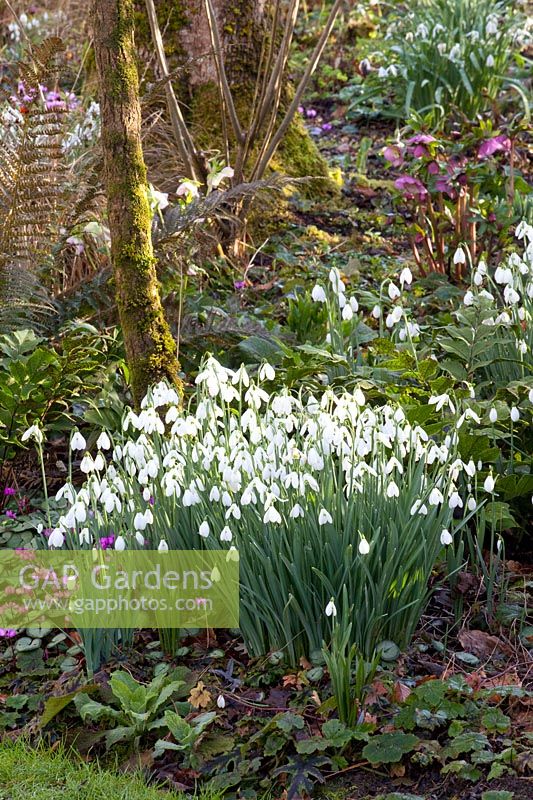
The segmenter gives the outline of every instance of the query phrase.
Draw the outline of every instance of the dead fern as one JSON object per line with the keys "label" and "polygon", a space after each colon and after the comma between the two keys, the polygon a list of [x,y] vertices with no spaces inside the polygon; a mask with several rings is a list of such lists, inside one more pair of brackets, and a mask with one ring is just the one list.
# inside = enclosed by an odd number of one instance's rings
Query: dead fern
{"label": "dead fern", "polygon": [[25,93],[16,112],[7,117],[1,133],[0,164],[0,332],[30,323],[43,327],[46,317],[53,313],[53,305],[40,279],[42,272],[53,261],[52,244],[57,237],[61,216],[65,207],[64,184],[67,169],[62,146],[67,112],[62,106],[47,108],[42,95],[42,85],[55,85],[58,79],[59,62],[64,43],[56,37],[51,37],[32,50],[31,59],[20,65],[20,80]]}

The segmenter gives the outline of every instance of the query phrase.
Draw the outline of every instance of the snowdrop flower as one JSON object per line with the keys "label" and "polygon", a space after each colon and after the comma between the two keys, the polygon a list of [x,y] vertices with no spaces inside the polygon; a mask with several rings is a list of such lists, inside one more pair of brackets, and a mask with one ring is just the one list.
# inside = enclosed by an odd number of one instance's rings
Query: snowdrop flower
{"label": "snowdrop flower", "polygon": [[359,543],[358,549],[360,554],[363,555],[367,555],[370,551],[370,545],[368,541],[367,541],[365,537],[362,537]]}
{"label": "snowdrop flower", "polygon": [[401,296],[401,292],[399,288],[392,282],[390,282],[388,288],[388,292],[389,298],[393,301],[397,299]]}
{"label": "snowdrop flower", "polygon": [[144,546],[145,542],[145,538],[139,530],[135,534],[135,538],[138,543],[140,546]]}
{"label": "snowdrop flower", "polygon": [[447,529],[443,529],[440,536],[440,540],[442,545],[445,546],[451,545],[453,541],[453,537]]}
{"label": "snowdrop flower", "polygon": [[332,524],[333,522],[332,516],[330,514],[326,509],[322,508],[319,513],[318,521],[320,526],[327,524]]}
{"label": "snowdrop flower", "polygon": [[227,542],[232,541],[233,535],[231,530],[229,526],[225,526],[222,530],[220,534],[220,541],[222,541]]}
{"label": "snowdrop flower", "polygon": [[265,381],[263,380],[273,381],[275,378],[275,370],[270,364],[266,363],[260,367],[258,375],[260,381]]}
{"label": "snowdrop flower", "polygon": [[331,598],[325,609],[325,613],[327,617],[336,617],[337,615],[337,611],[333,598]]}
{"label": "snowdrop flower", "polygon": [[486,492],[490,494],[493,493],[495,486],[495,481],[491,473],[486,478],[483,485]]}
{"label": "snowdrop flower", "polygon": [[148,523],[146,519],[144,513],[139,512],[135,515],[133,524],[136,530],[142,531],[146,529]]}
{"label": "snowdrop flower", "polygon": [[[453,256],[453,261],[454,265],[464,265],[466,262],[466,256],[464,251],[462,247],[458,247]],[[451,58],[451,52],[450,55]]]}
{"label": "snowdrop flower", "polygon": [[467,507],[470,512],[476,511],[477,505],[475,498],[471,497],[470,497],[467,502]]}
{"label": "snowdrop flower", "polygon": [[514,305],[520,301],[520,295],[512,286],[508,285],[504,289],[504,293],[503,291],[505,302],[509,305]]}
{"label": "snowdrop flower", "polygon": [[431,396],[428,401],[428,405],[435,405],[435,409],[438,413],[446,404],[450,409],[452,413],[455,413],[455,407],[448,394],[444,393],[444,394],[436,396]]}
{"label": "snowdrop flower", "polygon": [[280,514],[274,505],[270,505],[264,514],[263,521],[265,524],[270,523],[279,524],[282,522],[282,518]]}
{"label": "snowdrop flower", "polygon": [[85,527],[79,532],[79,540],[80,544],[85,544],[83,543],[90,544],[91,542],[91,537],[90,533],[89,528]]}
{"label": "snowdrop flower", "polygon": [[77,451],[77,450],[81,451],[85,450],[87,445],[85,439],[80,432],[76,430],[72,436],[70,444],[71,451]]}
{"label": "snowdrop flower", "polygon": [[436,506],[443,503],[444,499],[442,494],[440,490],[436,487],[434,487],[431,492],[429,496],[428,501],[431,506]]}
{"label": "snowdrop flower", "polygon": [[386,327],[391,328],[399,322],[402,316],[402,309],[400,306],[396,306],[387,316],[386,321]]}
{"label": "snowdrop flower", "polygon": [[326,294],[323,288],[319,285],[315,285],[311,293],[311,296],[314,302],[325,303],[327,298],[326,299]]}
{"label": "snowdrop flower", "polygon": [[395,482],[391,481],[388,485],[386,490],[386,494],[388,498],[399,497],[399,488]]}
{"label": "snowdrop flower", "polygon": [[528,396],[529,402],[533,404],[533,388],[529,390]]}
{"label": "snowdrop flower", "polygon": [[290,518],[295,519],[299,518],[304,516],[304,512],[302,507],[297,503],[293,507],[289,513]]}
{"label": "snowdrop flower", "polygon": [[52,529],[53,530],[48,538],[48,547],[59,548],[63,546],[65,539],[63,531],[59,528]]}
{"label": "snowdrop flower", "polygon": [[101,453],[98,453],[93,463],[93,469],[97,471],[102,471],[105,467],[105,461]]}
{"label": "snowdrop flower", "polygon": [[511,410],[510,415],[511,419],[514,423],[518,421],[520,417],[520,413],[518,408],[516,407],[512,407]]}
{"label": "snowdrop flower", "polygon": [[371,313],[372,317],[376,318],[374,319],[379,319],[381,316],[381,308],[379,305],[375,305],[372,310]]}
{"label": "snowdrop flower", "polygon": [[459,418],[457,422],[456,427],[459,429],[462,425],[466,419],[471,419],[480,425],[481,420],[479,416],[471,408],[467,408],[463,414]]}
{"label": "snowdrop flower", "polygon": [[498,28],[497,19],[493,16],[489,16],[486,26],[485,30],[487,36],[494,35],[498,32]]}
{"label": "snowdrop flower", "polygon": [[157,548],[159,552],[168,552],[169,548],[167,543],[163,538],[159,543],[158,548]]}
{"label": "snowdrop flower", "polygon": [[82,460],[80,464],[80,469],[83,473],[87,474],[95,470],[94,462],[92,456],[88,453],[86,453]]}
{"label": "snowdrop flower", "polygon": [[210,492],[209,496],[209,500],[212,502],[219,502],[221,497],[219,488],[217,486],[213,486]]}
{"label": "snowdrop flower", "polygon": [[463,502],[458,492],[454,491],[449,498],[448,505],[451,510],[458,508],[463,508]]}
{"label": "snowdrop flower", "polygon": [[353,316],[353,311],[350,304],[346,304],[342,311],[342,319],[346,321],[348,321],[352,320]]}
{"label": "snowdrop flower", "polygon": [[41,444],[43,441],[43,434],[41,430],[37,424],[33,424],[22,434],[21,439],[22,442],[28,441],[30,438],[34,439],[36,443]]}
{"label": "snowdrop flower", "polygon": [[465,294],[463,299],[463,303],[465,306],[469,306],[473,305],[474,301],[474,296],[473,292],[469,290]]}
{"label": "snowdrop flower", "polygon": [[409,267],[405,267],[401,272],[399,277],[400,285],[403,290],[404,284],[411,285],[413,278],[412,273]]}
{"label": "snowdrop flower", "polygon": [[226,705],[225,697],[221,694],[220,694],[217,699],[217,707],[220,709],[224,709]]}
{"label": "snowdrop flower", "polygon": [[356,298],[352,297],[349,301],[350,306],[354,314],[358,312],[359,308],[359,304]]}
{"label": "snowdrop flower", "polygon": [[489,412],[489,418],[490,422],[494,424],[497,420],[498,418],[498,414],[496,408],[492,407]]}
{"label": "snowdrop flower", "polygon": [[[98,438],[96,443],[98,448],[102,450],[107,450],[111,448],[111,442],[109,437],[106,431],[102,431],[102,432]],[[84,448],[78,448],[81,449],[86,449]]]}
{"label": "snowdrop flower", "polygon": [[114,545],[114,549],[118,551],[123,551],[126,547],[126,543],[124,538],[122,535],[118,535],[116,539]]}
{"label": "snowdrop flower", "polygon": [[494,67],[495,63],[495,62],[494,58],[492,54],[489,54],[486,59],[486,61],[485,63],[488,68],[490,68]]}
{"label": "snowdrop flower", "polygon": [[209,536],[210,528],[209,530],[209,525],[207,521],[203,521],[200,526],[198,532],[198,533],[202,538],[206,538]]}

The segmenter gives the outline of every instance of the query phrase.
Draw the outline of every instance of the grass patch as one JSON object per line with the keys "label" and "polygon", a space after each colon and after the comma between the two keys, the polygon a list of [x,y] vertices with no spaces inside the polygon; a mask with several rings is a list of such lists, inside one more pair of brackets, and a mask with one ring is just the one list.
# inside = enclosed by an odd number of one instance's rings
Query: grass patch
{"label": "grass patch", "polygon": [[[176,800],[185,800],[185,795],[147,786],[141,775],[119,775],[102,769],[96,764],[87,764],[82,761],[69,757],[63,748],[53,752],[42,746],[34,749],[22,742],[13,743],[6,741],[0,744],[0,800],[112,800]],[[219,796],[211,794],[198,794],[198,800],[219,800]]]}

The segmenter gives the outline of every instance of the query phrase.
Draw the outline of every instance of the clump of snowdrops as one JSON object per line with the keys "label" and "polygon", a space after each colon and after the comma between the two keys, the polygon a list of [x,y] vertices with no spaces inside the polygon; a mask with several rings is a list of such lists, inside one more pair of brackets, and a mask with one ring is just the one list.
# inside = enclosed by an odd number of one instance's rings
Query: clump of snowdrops
{"label": "clump of snowdrops", "polygon": [[394,641],[401,649],[408,644],[427,601],[429,578],[441,553],[461,537],[459,532],[477,508],[476,491],[481,464],[465,463],[458,457],[456,426],[469,425],[476,414],[459,410],[447,394],[429,400],[450,419],[440,440],[430,437],[420,426],[410,424],[400,406],[370,407],[360,387],[350,393],[327,390],[319,397],[266,392],[276,375],[270,364],[260,367],[258,380],[252,380],[243,367],[234,373],[209,357],[197,378],[197,397],[189,409],[180,408],[177,392],[163,383],[152,388],[138,413],[127,409],[120,431],[100,433],[94,455],[87,452],[83,435],[73,432],[70,448],[82,454],[80,467],[87,477],[83,487],[76,489],[70,480],[56,495],[63,512],[46,538],[48,547],[80,549],[97,547],[166,549],[225,549],[229,558],[240,557],[242,635],[251,654],[258,655],[280,650],[292,665],[332,641],[332,603],[343,594],[350,602],[343,605],[343,625],[350,626],[350,639],[369,659],[382,640]]}

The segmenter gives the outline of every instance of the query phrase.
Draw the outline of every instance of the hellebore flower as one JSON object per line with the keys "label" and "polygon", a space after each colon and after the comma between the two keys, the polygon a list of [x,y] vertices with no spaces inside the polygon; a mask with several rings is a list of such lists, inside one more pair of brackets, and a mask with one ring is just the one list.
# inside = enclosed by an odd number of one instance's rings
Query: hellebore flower
{"label": "hellebore flower", "polygon": [[478,150],[478,158],[487,158],[498,152],[508,152],[511,148],[511,140],[504,134],[500,134],[500,135],[484,140]]}
{"label": "hellebore flower", "polygon": [[395,180],[394,184],[395,188],[401,192],[406,199],[415,199],[419,202],[422,202],[426,198],[428,194],[427,190],[423,184],[418,178],[406,175]]}
{"label": "hellebore flower", "polygon": [[409,139],[406,143],[410,151],[415,158],[420,158],[429,155],[429,151],[426,145],[436,141],[434,137],[428,134],[417,134]]}
{"label": "hellebore flower", "polygon": [[399,145],[394,145],[392,146],[387,146],[383,152],[383,157],[394,167],[400,167],[403,163],[404,159],[402,150],[404,149]]}

